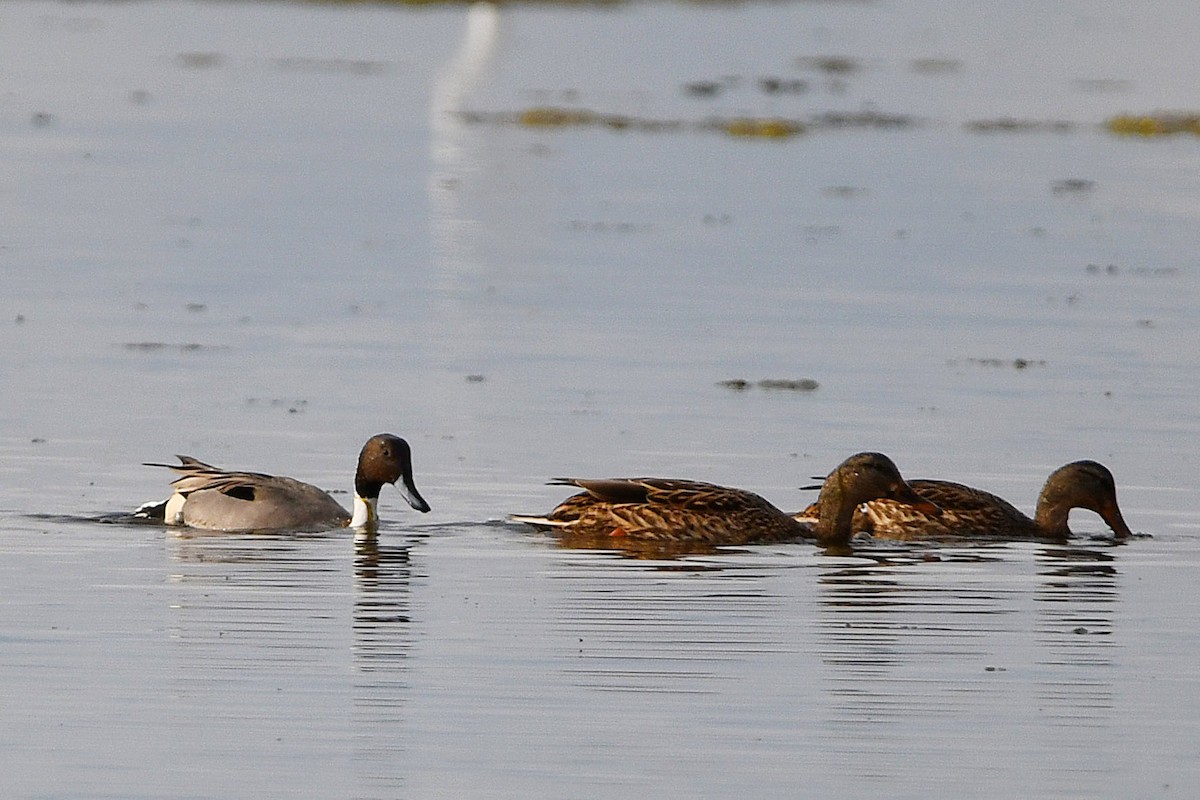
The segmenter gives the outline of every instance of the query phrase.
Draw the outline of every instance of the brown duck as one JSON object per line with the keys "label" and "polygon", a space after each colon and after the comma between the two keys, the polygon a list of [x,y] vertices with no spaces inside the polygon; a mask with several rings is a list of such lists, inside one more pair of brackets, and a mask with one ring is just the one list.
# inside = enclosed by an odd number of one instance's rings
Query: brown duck
{"label": "brown duck", "polygon": [[924,510],[931,515],[939,513],[935,504],[920,497],[907,485],[890,459],[879,453],[860,453],[843,462],[825,481],[817,505],[824,513],[814,523],[801,522],[781,511],[759,495],[744,490],[689,480],[653,478],[590,479],[560,478],[550,481],[550,485],[571,485],[585,490],[568,498],[545,516],[513,515],[511,519],[567,535],[669,541],[692,541],[720,545],[737,545],[815,537],[823,545],[847,544],[851,538],[851,516],[858,505],[877,498],[889,498]]}
{"label": "brown duck", "polygon": [[[988,492],[953,482],[921,479],[909,483],[919,495],[941,507],[941,515],[930,516],[917,507],[890,499],[874,499],[853,515],[852,530],[871,532],[875,537],[896,539],[980,538],[1003,539],[1043,539],[1064,540],[1069,537],[1068,516],[1071,509],[1082,508],[1098,513],[1120,540],[1132,535],[1117,504],[1115,481],[1110,471],[1098,462],[1086,460],[1071,463],[1053,471],[1042,488],[1032,520],[1002,498]],[[817,502],[796,517],[801,521],[815,524],[822,512]]]}

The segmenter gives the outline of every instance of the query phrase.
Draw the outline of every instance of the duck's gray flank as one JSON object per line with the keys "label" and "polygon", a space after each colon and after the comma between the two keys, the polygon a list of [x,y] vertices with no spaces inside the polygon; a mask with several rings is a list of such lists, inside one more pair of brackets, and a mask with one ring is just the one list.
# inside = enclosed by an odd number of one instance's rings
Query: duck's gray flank
{"label": "duck's gray flank", "polygon": [[412,507],[422,512],[430,511],[429,506],[416,489],[412,473],[411,449],[405,440],[392,434],[379,434],[368,440],[361,450],[355,475],[355,493],[353,511],[348,512],[326,492],[315,486],[287,477],[255,472],[226,470],[181,454],[177,465],[152,463],[146,465],[167,468],[181,474],[171,484],[175,492],[164,502],[147,504],[135,512],[142,516],[161,517],[166,524],[225,531],[242,530],[314,529],[340,527],[370,528],[378,523],[378,494],[385,483],[395,484]]}

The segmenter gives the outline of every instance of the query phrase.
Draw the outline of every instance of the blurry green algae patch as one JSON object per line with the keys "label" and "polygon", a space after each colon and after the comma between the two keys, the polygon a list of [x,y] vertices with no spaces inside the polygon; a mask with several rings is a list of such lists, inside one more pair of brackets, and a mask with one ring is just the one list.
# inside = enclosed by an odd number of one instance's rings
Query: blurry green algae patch
{"label": "blurry green algae patch", "polygon": [[917,124],[917,120],[910,116],[869,111],[850,113],[827,113],[804,119],[769,116],[707,117],[697,120],[672,119],[599,112],[586,109],[551,106],[537,106],[514,112],[466,112],[460,115],[465,123],[474,124],[510,125],[524,128],[545,130],[592,127],[621,131],[664,132],[687,131],[717,132],[734,138],[749,139],[783,140],[817,130],[875,128],[907,128]]}
{"label": "blurry green algae patch", "polygon": [[1105,128],[1112,133],[1124,136],[1155,137],[1182,134],[1200,135],[1200,113],[1184,112],[1161,112],[1143,115],[1133,115],[1125,114],[1112,117],[1105,122]]}
{"label": "blurry green algae patch", "polygon": [[737,137],[777,139],[788,138],[805,132],[807,126],[799,120],[771,117],[710,118],[697,122],[686,122],[682,120],[656,119],[630,115],[601,113],[583,109],[572,109],[556,107],[532,107],[514,114],[470,115],[470,121],[517,125],[524,128],[545,129],[576,127],[596,127],[617,130],[661,131],[704,130],[716,131]]}

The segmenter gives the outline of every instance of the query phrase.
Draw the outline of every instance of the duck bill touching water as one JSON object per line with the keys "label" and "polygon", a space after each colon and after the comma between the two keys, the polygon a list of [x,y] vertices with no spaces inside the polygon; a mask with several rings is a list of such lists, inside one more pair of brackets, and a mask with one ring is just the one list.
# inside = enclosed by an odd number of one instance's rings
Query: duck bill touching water
{"label": "duck bill touching water", "polygon": [[820,502],[830,511],[823,527],[804,524],[785,514],[759,495],[744,490],[689,480],[653,478],[625,478],[593,479],[561,478],[550,481],[551,485],[575,486],[585,491],[572,496],[544,516],[512,515],[510,519],[567,536],[670,542],[693,542],[714,545],[738,545],[817,537],[821,544],[848,544],[851,535],[850,519],[857,504],[879,497],[891,497],[923,505],[932,513],[937,513],[936,506],[923,500],[909,489],[891,461],[880,454],[859,454],[841,465],[827,480],[828,492],[823,488]]}
{"label": "duck bill touching water", "polygon": [[180,465],[146,464],[174,470],[182,476],[172,481],[173,495],[163,502],[146,504],[134,512],[137,516],[162,519],[166,524],[221,531],[351,528],[370,531],[378,525],[378,494],[385,483],[396,485],[407,502],[417,511],[428,512],[430,507],[416,489],[413,479],[410,447],[404,439],[390,434],[379,434],[368,440],[360,452],[355,478],[355,495],[352,513],[348,512],[326,492],[315,486],[288,477],[220,469],[188,456],[178,456]]}
{"label": "duck bill touching water", "polygon": [[[977,539],[1033,539],[1066,540],[1071,534],[1068,524],[1069,512],[1075,507],[1097,512],[1113,531],[1116,539],[1124,539],[1132,535],[1117,503],[1115,481],[1110,471],[1098,462],[1085,460],[1070,463],[1054,471],[1047,480],[1038,499],[1035,516],[1031,519],[1001,498],[988,492],[953,482],[936,480],[913,480],[910,485],[923,497],[937,504],[943,510],[939,516],[931,517],[918,507],[891,499],[870,500],[853,518],[852,526],[855,531],[867,531],[879,538],[906,539],[972,538]],[[796,517],[810,522],[824,513],[814,504]]]}

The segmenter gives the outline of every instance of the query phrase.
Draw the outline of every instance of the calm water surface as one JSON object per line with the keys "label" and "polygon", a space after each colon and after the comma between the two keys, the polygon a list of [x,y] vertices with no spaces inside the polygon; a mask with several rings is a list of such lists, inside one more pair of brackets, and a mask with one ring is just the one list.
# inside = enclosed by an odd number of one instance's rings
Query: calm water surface
{"label": "calm water surface", "polygon": [[[1200,356],[1200,143],[1194,137],[1116,138],[1101,125],[1115,114],[1194,109],[1200,17],[1182,1],[1140,11],[1114,1],[1051,9],[1023,1],[984,11],[934,1],[598,8],[328,8],[303,5],[13,3],[0,26],[0,567],[0,788],[7,797],[858,797],[1192,797],[1200,787],[1196,482]],[[909,477],[949,477],[996,491],[1027,511],[1053,467],[1091,457],[1112,468],[1135,540],[1114,546],[1096,516],[1077,511],[1070,545],[869,546],[842,558],[799,544],[677,555],[576,550],[504,521],[507,513],[545,511],[564,496],[551,475],[661,474],[743,485],[790,509],[813,497],[796,489],[860,448],[887,451]],[[385,429],[412,441],[418,485],[435,510],[418,516],[385,489],[383,532],[372,542],[345,535],[189,535],[99,520],[166,492],[164,476],[139,464],[184,452],[219,464],[288,473],[345,492],[360,442]],[[633,127],[519,125],[521,113],[544,108],[626,117]],[[734,117],[805,122],[808,131],[785,139],[735,138],[715,128]],[[815,379],[816,391],[764,390],[757,380]]]}

